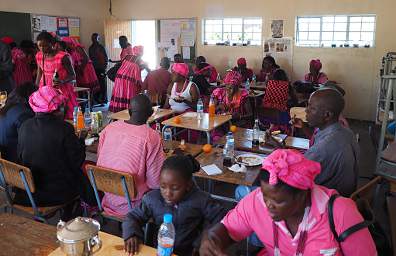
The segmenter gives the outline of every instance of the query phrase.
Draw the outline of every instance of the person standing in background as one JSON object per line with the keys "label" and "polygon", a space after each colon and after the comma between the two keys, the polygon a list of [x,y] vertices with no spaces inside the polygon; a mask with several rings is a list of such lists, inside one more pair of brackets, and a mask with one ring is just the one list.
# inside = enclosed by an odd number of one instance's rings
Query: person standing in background
{"label": "person standing in background", "polygon": [[107,94],[106,75],[106,71],[108,63],[108,58],[105,47],[99,43],[100,37],[97,33],[93,33],[91,37],[92,44],[89,48],[89,56],[93,64],[100,86],[100,90],[95,96],[94,94],[95,101],[101,104],[107,104]]}
{"label": "person standing in background", "polygon": [[[73,84],[76,78],[76,76],[71,62],[71,58],[69,54],[65,52],[56,50],[54,47],[55,43],[55,39],[49,32],[41,32],[37,37],[37,43],[39,51],[36,55],[36,61],[38,65],[38,69],[36,83],[40,88],[46,86],[57,87],[67,99],[66,105],[66,113],[65,118],[72,120],[74,107],[78,106]],[[58,79],[53,79],[57,72]]]}
{"label": "person standing in background", "polygon": [[13,38],[6,36],[1,39],[1,41],[9,46],[11,50],[11,54],[13,66],[13,78],[16,86],[18,86],[27,82],[32,82],[33,80],[32,73],[30,72],[30,68],[28,62],[28,60],[25,54],[17,45]]}
{"label": "person standing in background", "polygon": [[167,89],[169,85],[171,82],[171,74],[168,70],[170,66],[170,62],[169,58],[165,57],[161,59],[160,68],[156,70],[149,72],[146,78],[143,83],[142,89],[144,90],[148,90],[149,94],[152,96],[157,95],[158,98],[156,103],[160,104],[162,107],[164,104],[166,99]]}
{"label": "person standing in background", "polygon": [[14,82],[12,76],[13,67],[11,53],[10,49],[8,45],[0,41],[0,91],[7,91],[7,93],[10,93],[14,86]]}

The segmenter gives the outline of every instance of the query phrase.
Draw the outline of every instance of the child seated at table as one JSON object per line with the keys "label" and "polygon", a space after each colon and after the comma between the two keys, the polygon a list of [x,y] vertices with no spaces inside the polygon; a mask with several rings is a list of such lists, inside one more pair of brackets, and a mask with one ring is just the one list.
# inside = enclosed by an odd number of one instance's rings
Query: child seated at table
{"label": "child seated at table", "polygon": [[[160,189],[150,191],[144,196],[140,205],[127,214],[126,218],[122,226],[125,243],[125,251],[131,255],[139,251],[139,246],[144,238],[143,227],[149,220],[153,220],[157,231],[163,221],[163,215],[167,213],[172,214],[176,233],[174,248],[174,253],[178,255],[196,255],[200,244],[200,237],[203,229],[212,224],[219,222],[224,216],[226,212],[222,205],[216,201],[207,193],[202,191],[197,187],[192,178],[194,172],[200,171],[200,164],[190,155],[186,156],[173,156],[164,161],[161,171],[160,180]],[[157,245],[156,238],[153,245]]]}

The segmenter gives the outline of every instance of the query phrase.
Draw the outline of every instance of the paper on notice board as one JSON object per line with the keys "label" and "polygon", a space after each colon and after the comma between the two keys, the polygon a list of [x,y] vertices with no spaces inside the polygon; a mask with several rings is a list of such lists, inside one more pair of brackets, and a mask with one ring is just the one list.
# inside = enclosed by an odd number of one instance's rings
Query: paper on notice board
{"label": "paper on notice board", "polygon": [[47,19],[47,31],[50,32],[56,32],[57,30],[57,21],[56,17],[49,16]]}
{"label": "paper on notice board", "polygon": [[119,40],[120,39],[117,38],[113,39],[113,48],[121,48],[120,43],[119,45]]}
{"label": "paper on notice board", "polygon": [[175,45],[168,47],[166,51],[166,56],[172,61],[174,61],[174,55],[178,53],[178,49],[176,45]]}
{"label": "paper on notice board", "polygon": [[182,53],[183,59],[187,59],[187,60],[191,59],[190,51],[190,47],[182,47]]}
{"label": "paper on notice board", "polygon": [[79,36],[79,32],[80,32],[78,27],[70,27],[69,32],[70,36],[77,37]]}
{"label": "paper on notice board", "polygon": [[69,27],[78,27],[80,26],[79,22],[80,24],[80,20],[77,18],[70,18],[68,19],[69,23]]}
{"label": "paper on notice board", "polygon": [[181,35],[181,44],[182,46],[186,46],[190,47],[194,46],[195,42],[195,39],[194,32],[190,31],[188,32],[183,32]]}

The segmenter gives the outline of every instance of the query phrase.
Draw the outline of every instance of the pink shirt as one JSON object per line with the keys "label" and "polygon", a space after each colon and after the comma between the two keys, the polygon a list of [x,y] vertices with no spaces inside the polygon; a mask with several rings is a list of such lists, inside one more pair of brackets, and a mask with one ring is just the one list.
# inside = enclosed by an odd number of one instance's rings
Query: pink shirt
{"label": "pink shirt", "polygon": [[[129,173],[134,175],[138,194],[136,198],[132,200],[133,206],[139,204],[144,194],[149,190],[159,188],[159,181],[160,171],[162,164],[165,159],[160,135],[152,129],[143,124],[139,126],[128,124],[123,121],[118,121],[108,125],[100,134],[98,150],[98,158],[97,165],[100,166],[117,170],[123,172]],[[102,205],[106,213],[113,215],[121,216],[126,215],[129,210],[125,197],[116,196],[110,193],[106,193],[102,201]]]}
{"label": "pink shirt", "polygon": [[122,61],[125,57],[129,55],[133,55],[133,52],[131,44],[130,46],[129,44],[126,48],[122,49],[121,53],[120,54],[120,60]]}
{"label": "pink shirt", "polygon": [[328,78],[326,74],[322,72],[320,72],[316,78],[311,75],[311,73],[309,73],[304,76],[304,80],[308,82],[311,82],[315,84],[325,84],[328,80]]}
{"label": "pink shirt", "polygon": [[[273,223],[263,199],[261,190],[258,188],[240,201],[237,206],[226,215],[222,222],[233,240],[238,241],[242,240],[255,232],[266,248],[257,255],[274,255]],[[330,256],[340,256],[339,246],[332,234],[330,228],[327,215],[327,204],[330,197],[335,191],[315,184],[311,194],[311,198],[312,204],[308,219],[308,233],[305,245],[304,255],[317,256],[323,255]],[[350,199],[339,197],[334,204],[334,219],[336,231],[340,234],[351,226],[360,222],[363,220],[356,207],[355,203]],[[371,256],[376,255],[376,248],[368,229],[363,229],[349,236],[342,244],[342,249],[345,255],[352,256]],[[286,226],[284,221],[276,222],[278,227],[279,237],[279,247],[281,255],[295,255],[296,250],[301,231],[301,223],[294,238],[291,235]]]}

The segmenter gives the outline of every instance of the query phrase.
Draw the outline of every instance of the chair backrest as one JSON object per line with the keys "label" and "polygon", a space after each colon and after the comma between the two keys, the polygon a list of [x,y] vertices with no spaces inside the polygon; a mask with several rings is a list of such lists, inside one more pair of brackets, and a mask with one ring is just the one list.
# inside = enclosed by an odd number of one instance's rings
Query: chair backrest
{"label": "chair backrest", "polygon": [[6,184],[9,185],[13,186],[26,191],[26,186],[25,188],[24,183],[20,174],[22,171],[25,177],[31,193],[35,193],[35,186],[32,173],[30,169],[26,167],[0,158],[0,171],[3,174]]}
{"label": "chair backrest", "polygon": [[[95,180],[97,189],[101,191],[111,193],[120,196],[126,196],[123,188],[123,184],[122,180],[125,179],[125,181],[130,198],[135,198],[137,194],[134,176],[130,174],[107,168],[105,168],[93,165],[87,165],[86,167],[89,173],[91,170]],[[90,175],[88,175],[92,183]]]}
{"label": "chair backrest", "polygon": [[365,199],[371,204],[372,204],[374,195],[374,191],[376,187],[377,184],[381,182],[382,177],[378,176],[369,182],[365,185],[355,191],[350,197],[352,200],[356,201],[359,199]]}

